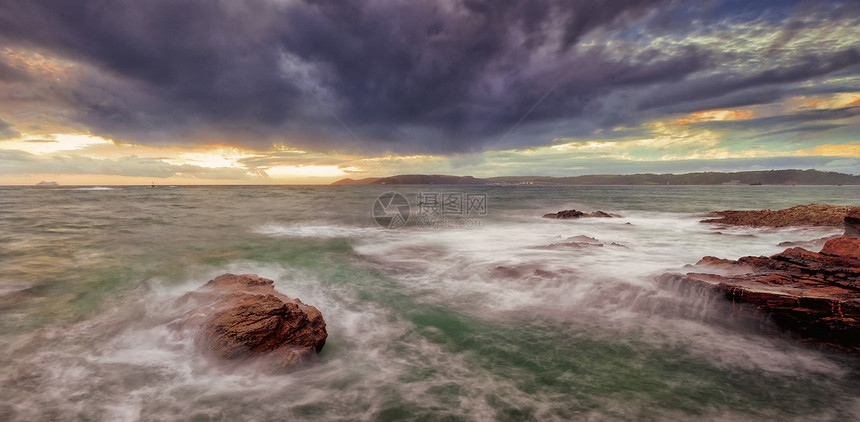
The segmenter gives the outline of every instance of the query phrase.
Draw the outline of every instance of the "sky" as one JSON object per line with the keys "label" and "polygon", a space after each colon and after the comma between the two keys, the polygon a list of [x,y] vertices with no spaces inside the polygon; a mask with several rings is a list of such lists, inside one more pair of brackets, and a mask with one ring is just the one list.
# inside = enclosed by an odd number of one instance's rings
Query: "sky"
{"label": "sky", "polygon": [[857,1],[585,0],[167,0],[130,1],[4,0],[0,8],[0,184],[31,184],[48,180],[66,184],[310,184],[408,173],[469,175],[480,177],[523,175],[569,176],[587,174],[669,173],[800,168],[860,174],[860,5]]}

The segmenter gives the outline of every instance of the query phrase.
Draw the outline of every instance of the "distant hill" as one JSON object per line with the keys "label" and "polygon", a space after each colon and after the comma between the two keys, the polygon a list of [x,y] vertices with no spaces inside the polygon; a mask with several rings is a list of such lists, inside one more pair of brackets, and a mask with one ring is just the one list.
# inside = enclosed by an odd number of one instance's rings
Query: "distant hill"
{"label": "distant hill", "polygon": [[375,181],[381,178],[373,178],[357,179],[345,178],[332,183],[332,185],[362,185],[371,184]]}
{"label": "distant hill", "polygon": [[768,171],[722,172],[704,172],[677,174],[590,175],[566,177],[532,176],[510,176],[486,178],[477,178],[470,176],[432,175],[400,175],[380,178],[354,179],[344,179],[333,183],[333,185],[366,185],[373,184],[396,185],[425,185],[429,184],[448,185],[508,185],[523,184],[546,185],[759,185],[860,185],[860,176],[831,172],[823,172],[815,170],[770,170]]}
{"label": "distant hill", "polygon": [[370,184],[385,185],[427,185],[431,184],[450,185],[483,185],[492,183],[486,179],[480,179],[470,176],[432,175],[399,175],[395,176],[380,178],[369,178],[356,180],[350,179],[342,179],[331,184],[336,185],[366,185]]}

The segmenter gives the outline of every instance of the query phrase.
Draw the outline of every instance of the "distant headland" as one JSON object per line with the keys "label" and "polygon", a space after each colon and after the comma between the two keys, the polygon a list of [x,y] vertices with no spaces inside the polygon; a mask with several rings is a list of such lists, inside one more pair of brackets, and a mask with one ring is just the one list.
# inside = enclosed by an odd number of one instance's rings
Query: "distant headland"
{"label": "distant headland", "polygon": [[631,174],[627,175],[609,174],[589,175],[566,177],[534,176],[509,176],[485,178],[477,178],[470,176],[409,174],[375,178],[353,179],[348,178],[337,181],[331,185],[424,185],[428,184],[449,185],[860,185],[860,176],[834,172],[824,172],[816,170],[770,170],[766,171],[723,172],[702,172],[679,174]]}

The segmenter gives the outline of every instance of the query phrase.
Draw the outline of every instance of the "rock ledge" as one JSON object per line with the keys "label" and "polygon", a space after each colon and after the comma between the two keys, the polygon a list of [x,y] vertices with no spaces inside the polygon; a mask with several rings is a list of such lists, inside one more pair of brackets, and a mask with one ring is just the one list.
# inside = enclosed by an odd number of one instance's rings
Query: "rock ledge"
{"label": "rock ledge", "polygon": [[848,206],[839,206],[819,204],[797,206],[777,211],[765,210],[737,211],[731,210],[712,212],[706,216],[715,218],[700,221],[706,223],[758,227],[818,226],[840,226],[852,207]]}
{"label": "rock ledge", "polygon": [[735,261],[706,256],[694,266],[688,266],[689,272],[681,274],[667,273],[657,278],[657,282],[664,285],[698,286],[724,297],[732,302],[731,317],[744,319],[758,310],[770,315],[777,324],[805,339],[814,340],[860,353],[860,238],[838,237],[827,241],[820,254],[800,248],[791,248],[769,257],[743,257]]}

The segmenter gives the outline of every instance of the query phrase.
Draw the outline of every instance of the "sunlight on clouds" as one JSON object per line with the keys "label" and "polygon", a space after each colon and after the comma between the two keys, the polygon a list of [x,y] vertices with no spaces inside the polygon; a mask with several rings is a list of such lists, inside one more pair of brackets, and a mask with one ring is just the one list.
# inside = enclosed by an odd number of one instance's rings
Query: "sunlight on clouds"
{"label": "sunlight on clouds", "polygon": [[[236,184],[329,183],[343,177],[375,177],[413,173],[448,174],[470,174],[482,177],[518,174],[552,167],[558,174],[584,168],[575,164],[587,161],[633,165],[681,160],[719,160],[798,156],[860,157],[860,146],[850,139],[840,140],[834,139],[824,145],[806,144],[805,148],[780,149],[779,144],[763,144],[760,140],[739,142],[731,126],[716,125],[712,122],[751,120],[813,110],[841,109],[860,105],[860,91],[816,96],[796,96],[776,102],[735,109],[708,110],[682,115],[667,116],[629,128],[619,128],[637,136],[582,139],[557,137],[551,145],[488,151],[457,156],[423,154],[399,155],[390,152],[375,156],[363,156],[332,151],[320,152],[295,148],[283,143],[274,143],[269,149],[255,150],[226,144],[180,145],[158,146],[122,142],[86,133],[22,134],[17,138],[0,142],[0,152],[7,151],[11,161],[19,151],[31,154],[30,164],[22,164],[26,170],[8,172],[0,182],[30,184],[43,180],[57,180],[62,184],[139,184],[154,181],[161,184]],[[35,167],[41,168],[43,174],[28,172]]]}
{"label": "sunlight on clouds", "polygon": [[860,106],[860,92],[844,92],[835,94],[808,96],[798,96],[787,98],[777,103],[749,107],[755,111],[756,117],[767,117],[777,115],[782,115],[813,110],[834,110]]}
{"label": "sunlight on clouds", "polygon": [[308,151],[289,146],[282,143],[272,143],[272,151],[282,152],[286,152],[296,154],[307,154]]}
{"label": "sunlight on clouds", "polygon": [[110,146],[116,145],[112,140],[102,137],[84,134],[56,134],[44,137],[38,137],[26,135],[16,139],[0,142],[0,149],[11,150],[19,150],[34,154],[49,154],[67,151],[75,151],[91,147],[111,145]]}
{"label": "sunlight on clouds", "polygon": [[746,120],[754,118],[754,113],[750,111],[738,110],[711,110],[709,111],[705,111],[693,113],[681,119],[677,120],[677,124],[682,125],[686,125],[691,123],[695,123],[715,121],[723,121]]}
{"label": "sunlight on clouds", "polygon": [[452,170],[445,167],[450,165],[451,161],[450,157],[439,155],[407,155],[401,156],[390,154],[374,157],[351,157],[341,164],[340,168],[348,174],[355,176],[364,176],[368,177],[385,176],[396,174],[429,172],[435,174]]}
{"label": "sunlight on clouds", "polygon": [[805,105],[806,107],[818,110],[822,110],[843,108],[847,107],[860,106],[860,92],[853,92],[849,93],[839,93],[832,96],[831,97],[819,98],[809,101]]}
{"label": "sunlight on clouds", "polygon": [[180,152],[173,157],[162,160],[168,163],[177,165],[188,164],[204,167],[213,168],[219,168],[228,167],[237,168],[244,167],[240,160],[248,158],[260,157],[260,154],[242,150],[232,147],[219,146],[213,149],[208,149],[200,151],[184,152]]}
{"label": "sunlight on clouds", "polygon": [[808,150],[798,151],[798,155],[809,155],[832,156],[839,156],[860,157],[860,144],[852,144],[838,145],[829,144],[825,145],[820,145]]}
{"label": "sunlight on clouds", "polygon": [[617,148],[619,142],[608,141],[604,142],[590,141],[583,141],[581,142],[571,142],[563,144],[550,146],[549,149],[554,151],[567,152],[593,151],[596,150],[605,150]]}
{"label": "sunlight on clouds", "polygon": [[685,154],[673,154],[660,156],[659,161],[692,160],[734,159],[741,158],[771,157],[782,156],[791,156],[796,154],[792,152],[785,153],[763,150],[751,150],[732,151],[726,148],[712,148],[705,150],[697,151]]}
{"label": "sunlight on clouds", "polygon": [[691,129],[664,122],[656,122],[645,126],[652,128],[652,133],[657,136],[650,138],[637,140],[630,143],[634,146],[652,149],[661,150],[676,148],[708,148],[717,146],[720,142],[720,136],[717,132],[708,129],[700,130]]}
{"label": "sunlight on clouds", "polygon": [[307,177],[334,177],[346,175],[347,173],[335,165],[307,165],[303,166],[277,166],[264,170],[268,175],[275,178],[282,178],[298,176]]}
{"label": "sunlight on clouds", "polygon": [[31,74],[36,74],[56,80],[68,75],[68,70],[72,67],[74,63],[53,57],[46,56],[37,52],[20,49],[4,48],[3,53],[7,64],[12,67]]}
{"label": "sunlight on clouds", "polygon": [[398,156],[389,154],[384,156],[363,158],[359,161],[366,161],[370,162],[375,161],[396,161],[413,160],[417,160],[428,159],[434,156],[428,155],[420,155]]}

